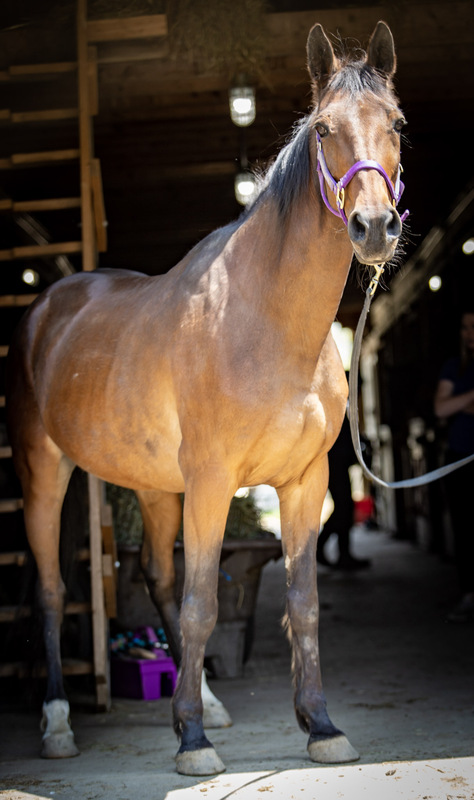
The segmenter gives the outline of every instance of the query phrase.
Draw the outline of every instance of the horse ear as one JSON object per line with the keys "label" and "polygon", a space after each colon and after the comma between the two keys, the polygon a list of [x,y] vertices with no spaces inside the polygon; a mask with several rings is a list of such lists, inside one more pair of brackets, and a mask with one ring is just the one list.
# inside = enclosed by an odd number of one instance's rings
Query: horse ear
{"label": "horse ear", "polygon": [[367,63],[390,78],[394,73],[396,68],[396,59],[394,42],[391,30],[385,22],[379,21],[370,39],[367,52]]}
{"label": "horse ear", "polygon": [[330,77],[336,70],[336,60],[332,46],[321,25],[317,22],[309,32],[307,43],[307,50],[308,70],[315,89],[321,89],[327,82]]}

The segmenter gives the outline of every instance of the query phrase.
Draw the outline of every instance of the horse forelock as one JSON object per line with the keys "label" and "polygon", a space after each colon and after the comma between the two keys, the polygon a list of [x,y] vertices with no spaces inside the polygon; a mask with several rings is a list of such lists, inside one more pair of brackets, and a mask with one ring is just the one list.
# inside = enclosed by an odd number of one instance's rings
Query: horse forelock
{"label": "horse forelock", "polygon": [[397,102],[395,96],[391,79],[384,75],[364,60],[353,61],[348,56],[341,64],[340,68],[333,74],[324,88],[319,99],[320,103],[326,97],[329,92],[343,92],[351,96],[355,96],[362,92],[369,92],[378,97]]}

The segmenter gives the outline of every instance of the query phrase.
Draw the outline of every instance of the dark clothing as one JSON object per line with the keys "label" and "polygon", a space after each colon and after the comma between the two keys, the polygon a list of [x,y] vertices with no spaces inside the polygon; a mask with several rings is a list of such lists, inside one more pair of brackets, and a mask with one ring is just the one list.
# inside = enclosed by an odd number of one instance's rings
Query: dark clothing
{"label": "dark clothing", "polygon": [[[454,555],[460,587],[462,593],[474,592],[474,528],[472,498],[471,494],[474,486],[474,462],[471,463],[455,471],[444,478],[448,505],[451,518],[454,541]],[[450,451],[447,455],[446,462],[450,463],[459,459],[461,454]]]}
{"label": "dark clothing", "polygon": [[329,488],[334,504],[334,509],[319,535],[318,542],[318,549],[321,553],[332,532],[338,534],[339,555],[343,557],[349,555],[349,536],[354,517],[354,510],[349,472],[349,467],[356,462],[356,458],[351,439],[350,426],[348,418],[344,417],[343,424],[338,438],[328,454],[329,464]]}
{"label": "dark clothing", "polygon": [[[474,414],[459,412],[449,420],[448,431],[448,448],[461,456],[474,453]],[[440,372],[439,379],[451,381],[454,385],[453,392],[454,396],[464,393],[474,388],[474,359],[470,361],[466,368],[462,370],[460,357],[453,357],[446,362]]]}
{"label": "dark clothing", "polygon": [[[466,593],[474,591],[474,513],[471,494],[474,486],[474,462],[453,472],[444,479],[448,506],[451,518],[454,541],[454,555],[461,592]],[[445,463],[451,463],[474,452],[474,414],[460,412],[450,417],[448,423],[448,450]],[[474,388],[474,360],[470,361],[465,369],[461,369],[461,358],[455,357],[446,362],[440,373],[440,380],[449,380],[454,384],[453,395],[462,394]]]}

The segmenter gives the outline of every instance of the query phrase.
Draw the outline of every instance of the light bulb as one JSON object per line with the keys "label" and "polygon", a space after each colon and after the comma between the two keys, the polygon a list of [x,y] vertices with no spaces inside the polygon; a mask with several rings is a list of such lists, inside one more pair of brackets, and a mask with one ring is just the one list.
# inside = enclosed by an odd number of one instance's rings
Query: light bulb
{"label": "light bulb", "polygon": [[436,292],[440,289],[442,285],[442,281],[441,277],[437,275],[433,275],[429,280],[428,285],[429,283],[429,287],[432,292]]}
{"label": "light bulb", "polygon": [[254,122],[256,114],[255,97],[255,93],[252,87],[246,86],[240,87],[232,87],[229,92],[229,97],[230,113],[232,121],[239,127],[246,127]]}
{"label": "light bulb", "polygon": [[463,243],[462,248],[463,253],[467,255],[474,253],[474,238],[469,238]]}
{"label": "light bulb", "polygon": [[31,286],[36,286],[39,282],[39,275],[34,269],[28,268],[23,271],[22,276],[23,282]]}
{"label": "light bulb", "polygon": [[236,175],[234,186],[236,199],[242,205],[246,205],[253,199],[256,189],[256,184],[254,176],[248,172],[243,172]]}

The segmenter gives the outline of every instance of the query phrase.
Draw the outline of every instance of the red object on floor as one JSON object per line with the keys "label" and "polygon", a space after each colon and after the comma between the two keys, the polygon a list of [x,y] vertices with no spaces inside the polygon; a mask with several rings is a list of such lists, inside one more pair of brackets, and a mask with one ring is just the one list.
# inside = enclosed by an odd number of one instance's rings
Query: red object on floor
{"label": "red object on floor", "polygon": [[372,497],[368,496],[354,502],[354,523],[362,523],[371,518],[374,512],[374,502]]}

